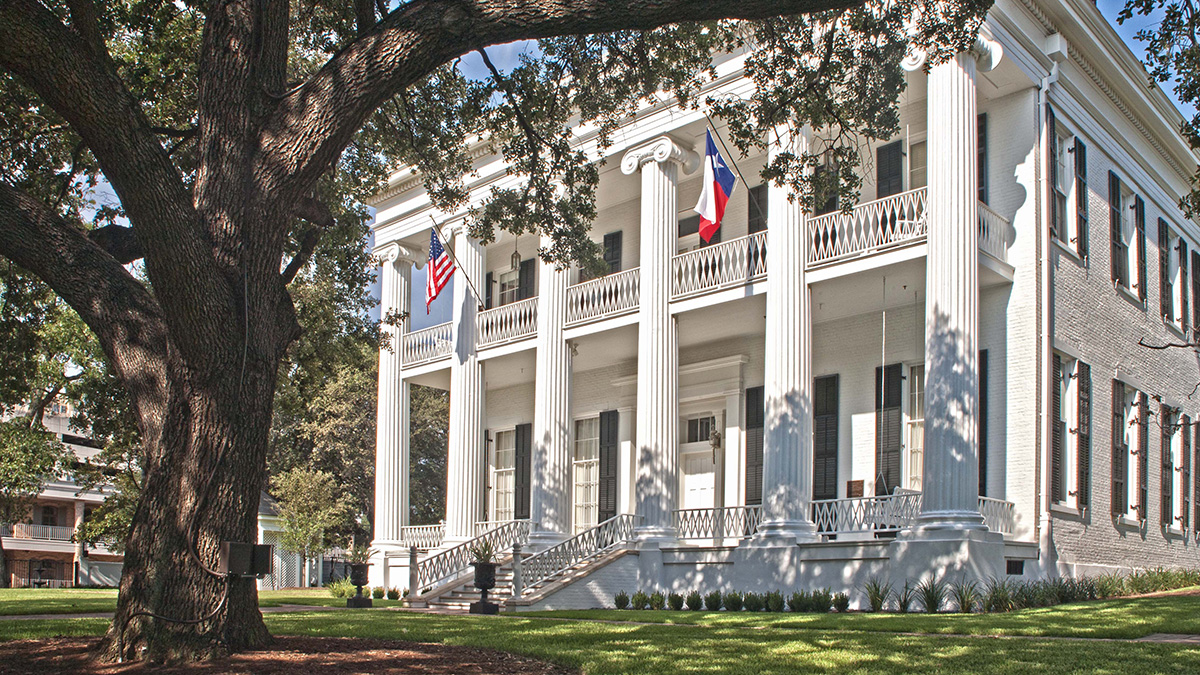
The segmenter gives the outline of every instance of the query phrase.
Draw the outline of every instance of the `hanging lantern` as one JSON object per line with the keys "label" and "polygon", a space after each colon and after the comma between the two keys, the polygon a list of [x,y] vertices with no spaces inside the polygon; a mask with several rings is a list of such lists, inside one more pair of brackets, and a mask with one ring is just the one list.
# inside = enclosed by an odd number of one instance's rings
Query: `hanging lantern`
{"label": "hanging lantern", "polygon": [[518,250],[517,251],[518,238],[514,237],[514,250],[511,257],[511,271],[516,271],[519,269],[521,261],[521,257]]}

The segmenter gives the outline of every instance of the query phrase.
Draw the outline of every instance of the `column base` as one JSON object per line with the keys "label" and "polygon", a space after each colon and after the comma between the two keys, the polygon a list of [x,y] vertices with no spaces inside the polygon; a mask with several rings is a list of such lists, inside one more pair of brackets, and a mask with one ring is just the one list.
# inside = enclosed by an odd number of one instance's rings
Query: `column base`
{"label": "column base", "polygon": [[531,533],[527,544],[522,547],[523,553],[535,553],[540,552],[557,545],[569,538],[568,534],[546,530],[538,530]]}
{"label": "column base", "polygon": [[954,581],[964,580],[985,583],[993,579],[1003,578],[1005,571],[1003,535],[976,529],[925,529],[913,528],[904,531],[889,545],[890,577],[894,587],[908,581],[914,584],[931,576],[941,580]]}
{"label": "column base", "polygon": [[642,526],[634,529],[633,538],[638,549],[650,549],[679,544],[678,531],[672,526]]}
{"label": "column base", "polygon": [[952,531],[987,531],[983,516],[978,510],[940,510],[920,513],[913,521],[911,531],[919,532]]}
{"label": "column base", "polygon": [[814,523],[804,520],[779,520],[763,521],[754,536],[747,540],[745,545],[752,547],[786,547],[804,543],[818,542],[820,538]]}

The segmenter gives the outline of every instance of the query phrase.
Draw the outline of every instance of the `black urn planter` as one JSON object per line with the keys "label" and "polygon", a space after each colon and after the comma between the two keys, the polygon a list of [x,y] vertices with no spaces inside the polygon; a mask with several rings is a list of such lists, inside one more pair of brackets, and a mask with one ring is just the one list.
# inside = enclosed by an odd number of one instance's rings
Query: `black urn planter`
{"label": "black urn planter", "polygon": [[488,591],[495,587],[496,563],[472,563],[474,569],[474,586],[481,591],[481,600],[470,604],[469,612],[473,614],[498,614],[500,605],[488,601],[487,596]]}
{"label": "black urn planter", "polygon": [[368,596],[363,595],[363,586],[367,586],[369,579],[369,563],[350,563],[350,579],[352,584],[356,586],[357,592],[355,596],[347,599],[347,607],[356,608],[373,607],[372,599]]}

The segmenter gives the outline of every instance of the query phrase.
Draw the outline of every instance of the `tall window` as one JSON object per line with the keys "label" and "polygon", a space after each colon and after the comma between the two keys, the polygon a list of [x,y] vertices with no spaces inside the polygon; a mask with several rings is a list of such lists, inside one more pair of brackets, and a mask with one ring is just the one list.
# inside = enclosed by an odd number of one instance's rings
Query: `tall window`
{"label": "tall window", "polygon": [[574,531],[579,532],[597,525],[598,508],[599,456],[599,418],[576,420],[573,469],[574,483]]}
{"label": "tall window", "polygon": [[917,490],[922,490],[923,464],[924,427],[924,403],[925,383],[924,364],[911,366],[909,382],[909,414],[907,434],[908,444],[907,482],[910,489]]}
{"label": "tall window", "polygon": [[1113,416],[1113,448],[1112,471],[1113,486],[1112,509],[1114,516],[1131,518],[1141,520],[1145,518],[1148,493],[1148,439],[1147,434],[1148,402],[1145,395],[1119,381],[1114,379]]}
{"label": "tall window", "polygon": [[1160,261],[1160,310],[1166,323],[1182,332],[1186,330],[1188,323],[1188,301],[1187,274],[1188,248],[1186,242],[1169,226],[1165,220],[1160,218],[1158,222],[1159,253]]}
{"label": "tall window", "polygon": [[1161,497],[1160,511],[1162,524],[1165,528],[1178,529],[1183,521],[1182,499],[1176,497],[1176,487],[1180,488],[1180,495],[1185,489],[1177,475],[1181,475],[1182,460],[1185,431],[1180,424],[1184,418],[1178,411],[1166,405],[1161,405],[1159,414],[1162,432],[1161,461],[1162,460],[1160,493]]}
{"label": "tall window", "polygon": [[686,443],[692,443],[710,440],[712,432],[715,427],[715,418],[711,416],[706,417],[689,419],[687,423]]}
{"label": "tall window", "polygon": [[1079,492],[1080,445],[1081,437],[1080,392],[1081,381],[1079,363],[1076,359],[1056,353],[1054,357],[1053,369],[1054,387],[1052,404],[1051,475],[1051,502],[1082,507]]}
{"label": "tall window", "polygon": [[514,519],[515,474],[515,430],[496,432],[492,480],[494,512],[492,520],[501,521],[506,521]]}
{"label": "tall window", "polygon": [[915,189],[927,186],[927,145],[925,141],[913,143],[909,146],[909,189]]}
{"label": "tall window", "polygon": [[519,271],[517,270],[505,271],[499,275],[499,304],[503,306],[517,301],[520,284]]}
{"label": "tall window", "polygon": [[1063,244],[1071,244],[1075,236],[1072,225],[1073,220],[1070,216],[1069,199],[1073,186],[1074,170],[1072,159],[1072,135],[1060,124],[1056,124],[1053,133],[1053,176],[1054,204],[1052,210],[1052,231]]}
{"label": "tall window", "polygon": [[51,506],[43,506],[41,510],[41,524],[48,526],[57,526],[58,524],[57,514],[58,510],[57,507]]}

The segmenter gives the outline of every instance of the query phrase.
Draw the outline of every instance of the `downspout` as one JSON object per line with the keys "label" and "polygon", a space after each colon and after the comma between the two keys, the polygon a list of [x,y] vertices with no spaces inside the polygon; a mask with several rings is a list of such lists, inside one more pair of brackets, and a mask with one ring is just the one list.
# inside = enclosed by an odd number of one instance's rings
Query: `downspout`
{"label": "downspout", "polygon": [[1035,165],[1035,197],[1038,216],[1037,258],[1039,281],[1038,309],[1040,327],[1038,357],[1038,405],[1040,422],[1035,467],[1035,512],[1036,516],[1035,537],[1038,543],[1038,555],[1043,574],[1047,576],[1057,576],[1057,568],[1053,553],[1052,528],[1048,505],[1043,500],[1046,493],[1045,482],[1049,479],[1043,468],[1049,465],[1049,440],[1052,434],[1051,387],[1051,370],[1048,365],[1052,357],[1052,282],[1049,256],[1051,245],[1050,236],[1049,187],[1044,168],[1048,160],[1049,138],[1048,120],[1044,114],[1048,101],[1049,88],[1058,81],[1060,59],[1066,56],[1066,45],[1058,34],[1049,37],[1046,42],[1047,50],[1053,61],[1050,71],[1041,81],[1038,87],[1035,117],[1038,123],[1038,156]]}

